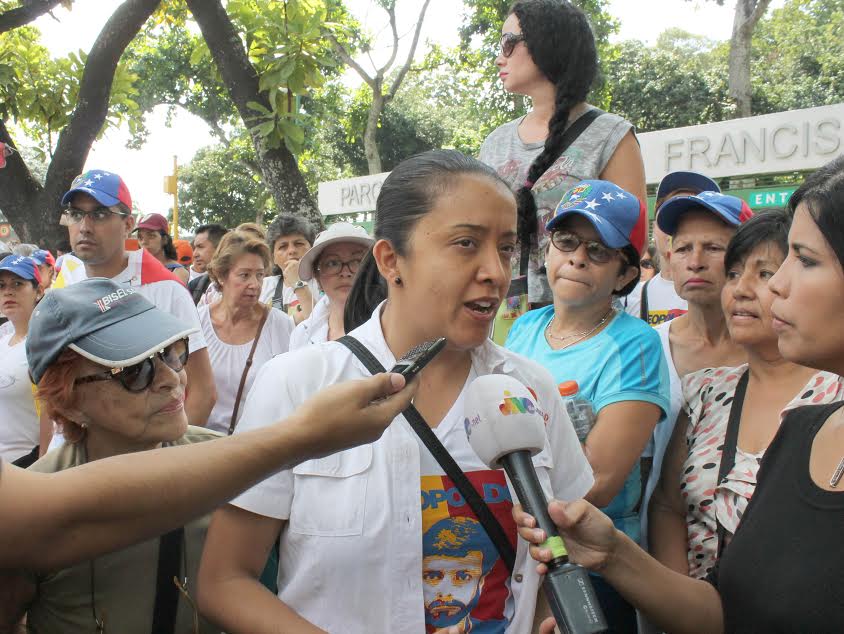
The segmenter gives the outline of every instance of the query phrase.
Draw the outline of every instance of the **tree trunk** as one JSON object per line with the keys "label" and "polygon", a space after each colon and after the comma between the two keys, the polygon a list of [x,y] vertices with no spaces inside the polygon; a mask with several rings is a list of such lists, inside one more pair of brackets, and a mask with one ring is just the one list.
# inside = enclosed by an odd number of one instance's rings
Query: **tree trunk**
{"label": "tree trunk", "polygon": [[736,118],[752,116],[751,55],[751,47],[753,31],[772,0],[737,0],[736,4],[729,56],[729,73],[728,77],[729,93],[736,105]]}
{"label": "tree trunk", "polygon": [[[73,180],[83,169],[92,145],[103,126],[107,115],[113,77],[120,59],[125,49],[157,7],[161,0],[126,0],[109,18],[90,51],[80,84],[77,106],[59,137],[43,187],[34,179],[18,153],[10,157],[6,168],[0,171],[0,208],[22,240],[52,247],[61,240],[67,238],[67,230],[58,223],[61,214],[60,199]],[[13,144],[4,122],[0,121],[0,141]]]}
{"label": "tree trunk", "polygon": [[[266,95],[260,92],[258,75],[248,58],[244,45],[220,0],[185,0],[199,26],[216,64],[227,90],[245,125],[249,126],[248,122],[256,113],[246,105],[250,102],[257,102],[270,110],[270,105]],[[323,219],[307,187],[294,156],[285,146],[268,148],[265,139],[255,132],[250,132],[264,184],[271,193],[279,211],[304,217],[311,221],[318,230],[323,228]]]}
{"label": "tree trunk", "polygon": [[378,123],[382,114],[385,103],[385,98],[381,91],[381,87],[380,80],[376,80],[377,89],[373,90],[373,96],[371,105],[369,111],[363,139],[366,159],[368,164],[368,170],[370,175],[381,173],[383,170],[377,138]]}

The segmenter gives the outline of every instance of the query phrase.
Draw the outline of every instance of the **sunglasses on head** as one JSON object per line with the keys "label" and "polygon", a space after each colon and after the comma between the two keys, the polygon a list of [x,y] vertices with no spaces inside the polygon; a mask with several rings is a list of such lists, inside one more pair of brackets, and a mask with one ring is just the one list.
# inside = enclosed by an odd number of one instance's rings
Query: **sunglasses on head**
{"label": "sunglasses on head", "polygon": [[189,352],[187,339],[181,339],[156,352],[146,359],[138,363],[121,368],[114,368],[107,371],[78,378],[74,381],[74,385],[111,380],[118,381],[127,391],[135,393],[142,392],[149,388],[155,378],[156,370],[155,358],[159,357],[165,365],[176,372],[181,371],[187,362]]}
{"label": "sunglasses on head", "polygon": [[510,57],[518,43],[526,40],[523,34],[518,34],[507,32],[508,33],[503,33],[500,39],[500,46],[501,54],[506,58]]}
{"label": "sunglasses on head", "polygon": [[562,252],[569,253],[577,250],[581,244],[585,245],[587,257],[593,262],[599,264],[604,264],[610,261],[618,251],[608,247],[598,241],[584,240],[577,235],[568,231],[554,231],[551,236],[551,241],[554,246]]}

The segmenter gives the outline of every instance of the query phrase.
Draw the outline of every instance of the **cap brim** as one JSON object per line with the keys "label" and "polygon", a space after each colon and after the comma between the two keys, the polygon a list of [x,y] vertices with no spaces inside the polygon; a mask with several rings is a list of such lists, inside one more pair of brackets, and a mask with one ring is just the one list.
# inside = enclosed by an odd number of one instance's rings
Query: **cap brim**
{"label": "cap brim", "polygon": [[582,216],[590,222],[599,234],[603,243],[608,247],[618,249],[631,244],[630,240],[604,217],[599,215],[581,210],[571,209],[557,216],[547,223],[546,230],[551,231],[557,228],[562,221],[571,216],[576,215]]}
{"label": "cap brim", "polygon": [[738,226],[739,222],[733,216],[726,214],[716,207],[698,198],[686,197],[677,197],[666,202],[660,209],[656,219],[657,224],[660,230],[669,235],[675,235],[681,216],[692,210],[699,210],[703,209],[712,213],[725,223],[731,226]]}
{"label": "cap brim", "polygon": [[656,199],[660,200],[672,192],[678,190],[701,191],[710,191],[721,192],[720,188],[714,180],[700,173],[687,171],[677,171],[667,175],[660,181],[656,195]]}
{"label": "cap brim", "polygon": [[37,276],[37,269],[33,269],[32,274],[28,271],[23,271],[16,268],[8,267],[4,267],[0,266],[0,271],[7,271],[23,279],[35,281],[41,281]]}
{"label": "cap brim", "polygon": [[301,280],[306,281],[313,279],[314,275],[314,265],[319,256],[325,248],[333,244],[342,243],[355,243],[367,248],[371,247],[376,241],[370,238],[354,237],[339,237],[332,238],[310,249],[302,258],[299,263],[298,273]]}
{"label": "cap brim", "polygon": [[111,368],[125,367],[140,362],[171,343],[195,333],[198,329],[159,309],[152,308],[122,321],[105,327],[78,340],[68,346],[84,357],[100,365]]}
{"label": "cap brim", "polygon": [[120,201],[119,199],[103,192],[86,187],[78,187],[68,191],[63,197],[61,203],[63,205],[67,205],[76,193],[85,193],[96,199],[101,204],[107,206],[112,206],[117,205]]}

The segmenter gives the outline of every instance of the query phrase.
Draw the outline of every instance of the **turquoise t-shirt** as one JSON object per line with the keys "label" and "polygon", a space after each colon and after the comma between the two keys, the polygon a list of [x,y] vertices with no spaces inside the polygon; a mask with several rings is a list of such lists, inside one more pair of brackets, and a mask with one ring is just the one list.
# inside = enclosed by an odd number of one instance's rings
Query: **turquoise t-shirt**
{"label": "turquoise t-shirt", "polygon": [[[553,305],[527,312],[512,325],[505,347],[538,363],[548,370],[558,384],[570,380],[578,381],[579,395],[591,402],[596,415],[608,405],[622,401],[642,401],[656,404],[662,411],[661,422],[669,408],[669,374],[658,334],[644,322],[623,312],[617,313],[606,328],[596,336],[563,350],[553,350],[545,339],[545,329],[553,315]],[[640,521],[636,509],[641,493],[641,475],[638,461],[619,493],[603,511],[612,519],[617,527],[634,540],[639,541]]]}

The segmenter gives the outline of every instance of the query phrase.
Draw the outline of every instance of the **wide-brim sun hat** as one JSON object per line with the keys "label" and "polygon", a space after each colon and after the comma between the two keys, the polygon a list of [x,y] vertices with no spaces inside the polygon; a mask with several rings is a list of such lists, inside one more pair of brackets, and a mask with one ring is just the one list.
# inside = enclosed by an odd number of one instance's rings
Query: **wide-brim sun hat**
{"label": "wide-brim sun hat", "polygon": [[314,267],[319,257],[326,247],[338,243],[351,243],[358,244],[366,248],[371,247],[375,241],[362,227],[344,222],[337,222],[318,235],[311,249],[307,251],[300,261],[298,270],[300,280],[307,281],[314,277]]}
{"label": "wide-brim sun hat", "polygon": [[670,236],[676,234],[681,217],[690,211],[701,210],[710,212],[728,225],[737,227],[753,216],[753,212],[744,200],[734,196],[710,191],[706,191],[692,196],[679,196],[668,200],[660,208],[656,219],[659,229]]}
{"label": "wide-brim sun hat", "polygon": [[90,278],[67,287],[54,290],[46,294],[33,313],[25,346],[32,380],[37,385],[48,367],[68,348],[93,362],[108,368],[121,368],[138,363],[165,347],[196,332],[196,328],[159,309],[133,288],[125,288],[106,278]]}

